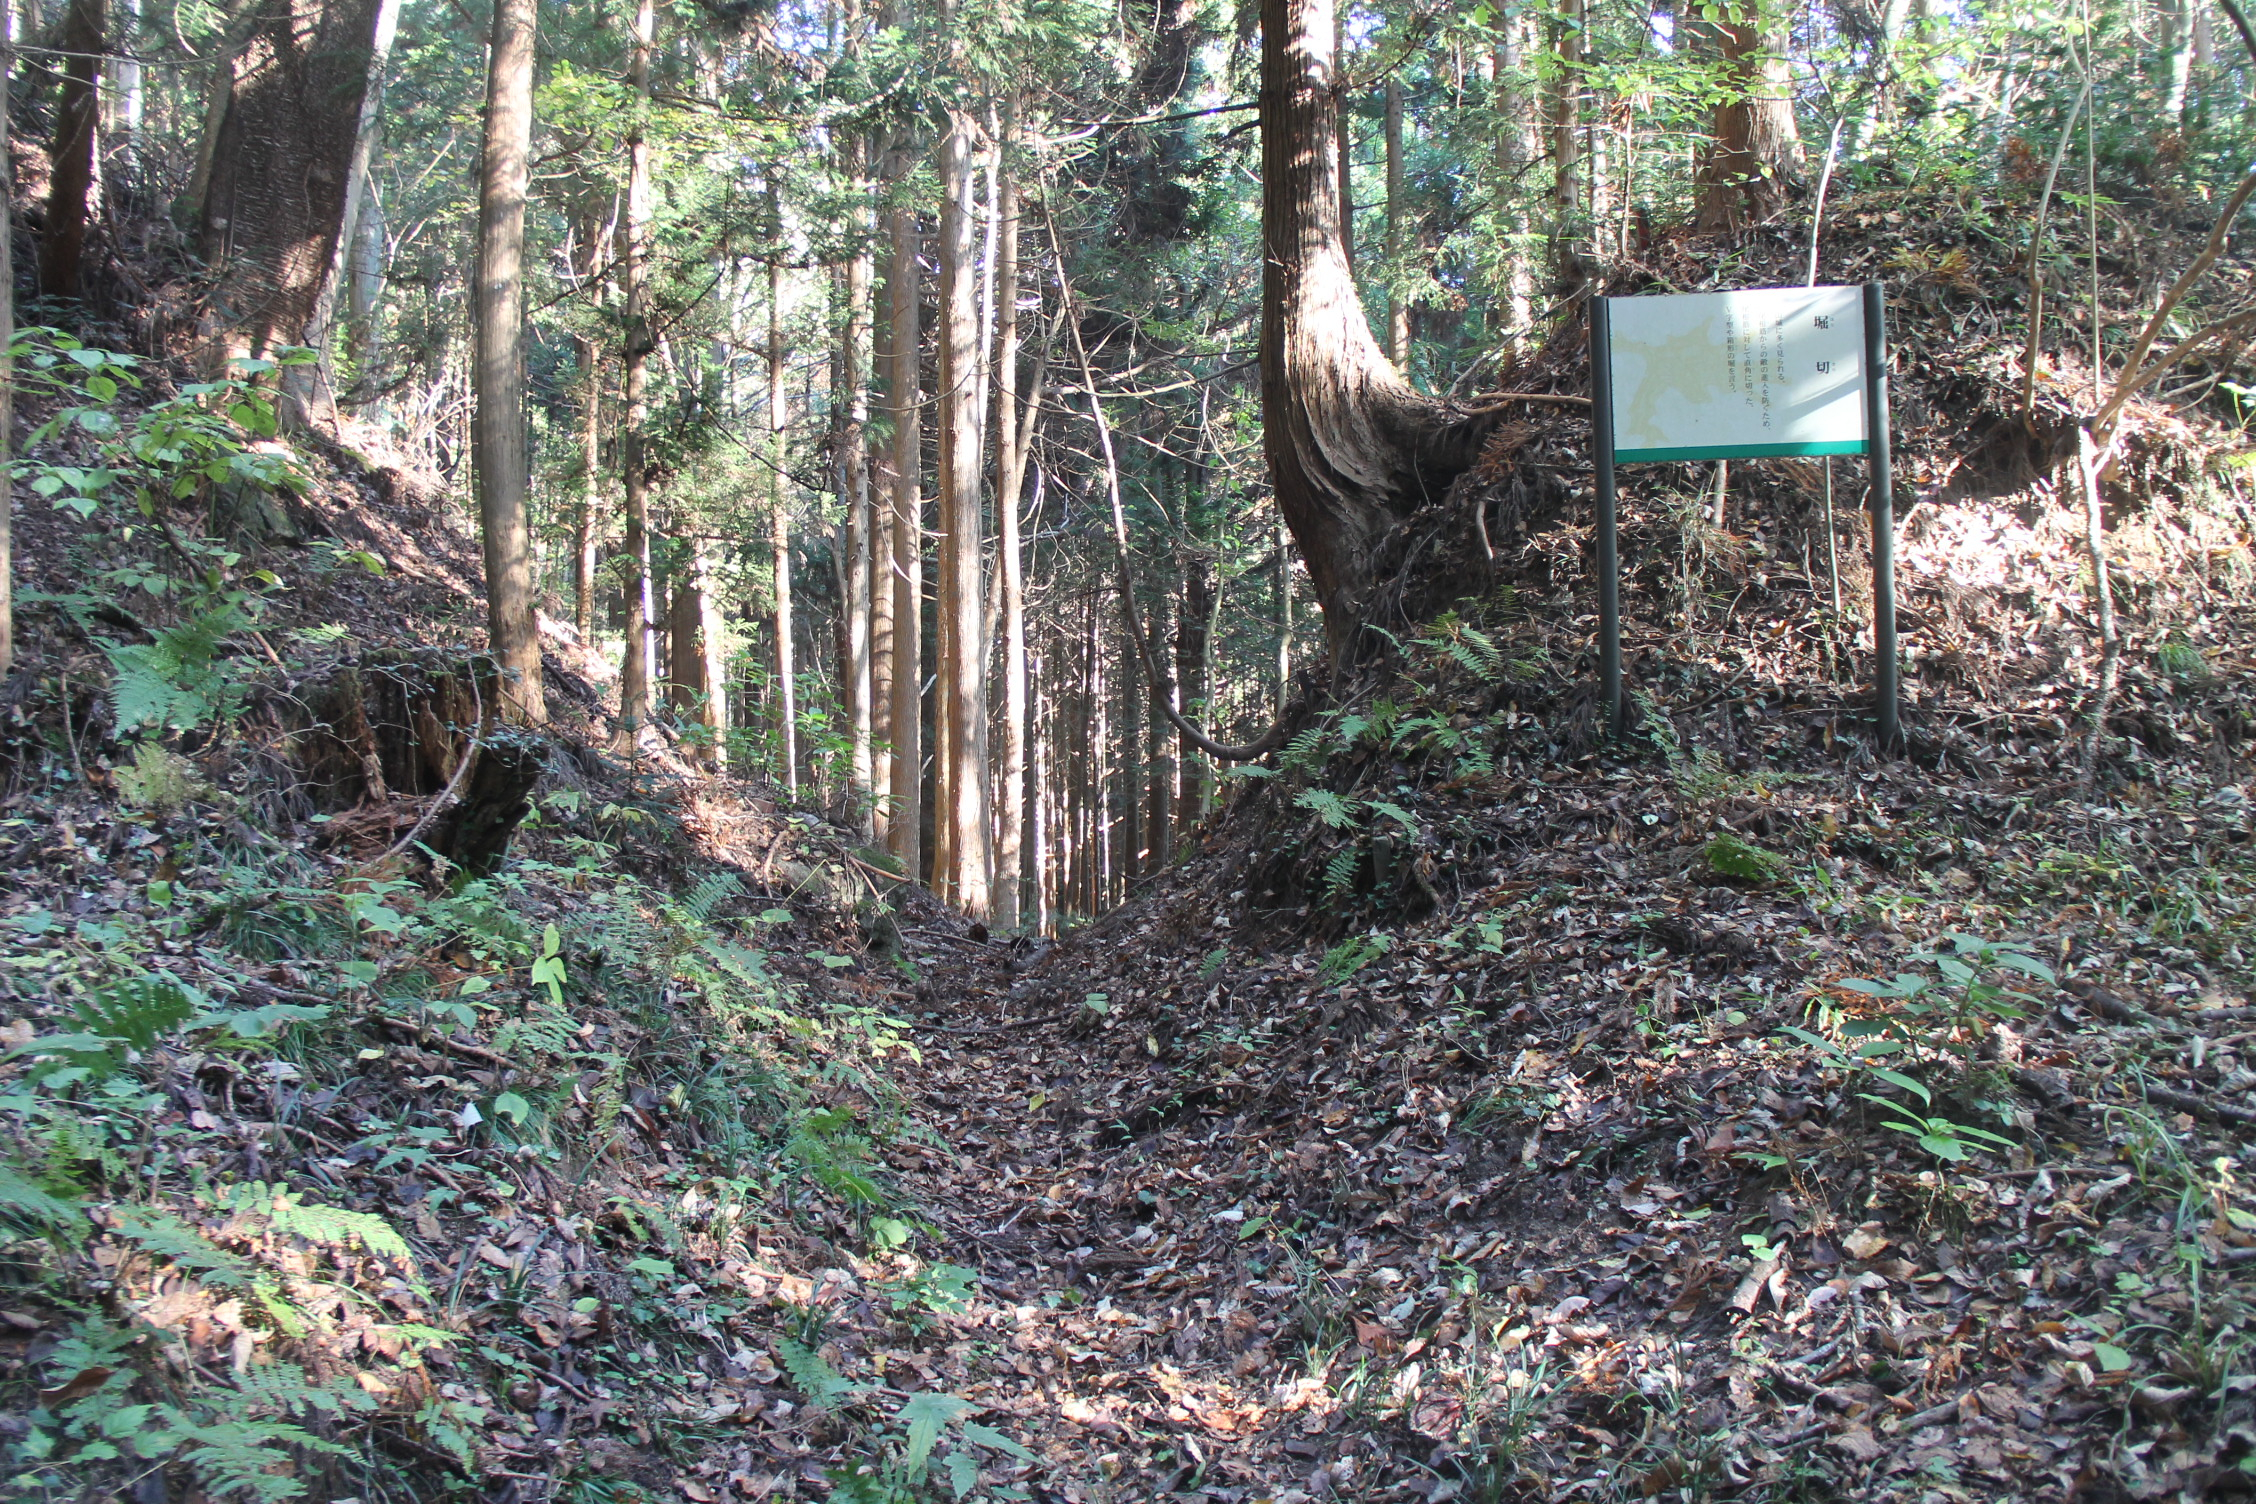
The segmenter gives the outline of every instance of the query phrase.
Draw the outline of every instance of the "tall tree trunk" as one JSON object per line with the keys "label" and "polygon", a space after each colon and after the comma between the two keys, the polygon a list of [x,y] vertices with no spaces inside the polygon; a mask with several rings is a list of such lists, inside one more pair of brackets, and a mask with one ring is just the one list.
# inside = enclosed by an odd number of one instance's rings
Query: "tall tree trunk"
{"label": "tall tree trunk", "polygon": [[50,298],[79,297],[91,189],[94,177],[99,106],[99,67],[105,43],[105,0],[68,0],[61,41],[65,54],[63,80],[56,112],[45,232],[40,249],[39,291]]}
{"label": "tall tree trunk", "polygon": [[1531,21],[1517,13],[1508,13],[1500,19],[1501,32],[1492,56],[1494,111],[1498,118],[1496,167],[1498,216],[1507,239],[1503,267],[1504,333],[1515,339],[1527,337],[1533,320],[1534,265],[1533,240],[1513,206],[1525,192],[1524,176],[1541,152],[1536,96],[1527,74],[1527,36]]}
{"label": "tall tree trunk", "polygon": [[851,747],[852,802],[857,829],[867,829],[873,775],[871,639],[872,562],[871,555],[872,509],[867,457],[868,381],[871,269],[864,204],[867,185],[859,170],[860,156],[857,147],[853,247],[843,274],[846,319],[840,372],[844,401],[836,405],[841,418],[835,444],[845,525],[845,564],[841,610],[844,617],[844,672]]}
{"label": "tall tree trunk", "polygon": [[12,461],[14,457],[12,348],[14,331],[13,195],[14,181],[10,135],[10,86],[15,58],[12,37],[0,29],[0,680],[5,678],[13,668]]}
{"label": "tall tree trunk", "polygon": [[936,712],[945,716],[940,846],[947,866],[935,885],[965,914],[983,920],[990,909],[987,801],[987,713],[981,664],[982,608],[980,480],[983,413],[977,404],[983,355],[979,339],[978,280],[973,263],[973,121],[960,110],[951,111],[939,154],[942,195],[940,259],[941,321],[938,333],[941,441],[941,700]]}
{"label": "tall tree trunk", "polygon": [[[649,278],[651,195],[649,149],[642,115],[637,114],[629,124],[626,142],[628,165],[624,211],[618,223],[620,277],[626,309],[622,364],[622,422],[620,445],[624,504],[626,621],[619,707],[625,736],[630,746],[650,717],[655,651],[652,591],[648,469],[643,429],[647,421],[647,362],[654,349]],[[655,33],[654,0],[638,0],[633,24],[629,87],[648,101],[651,93],[651,62]]]}
{"label": "tall tree trunk", "polygon": [[[768,262],[767,410],[769,429],[770,510],[775,684],[774,717],[781,780],[787,792],[796,796],[799,785],[792,565],[790,542],[789,492],[785,473],[786,449],[785,359],[781,310],[782,266],[779,258]],[[782,245],[780,211],[771,188],[771,209],[777,212],[778,248]]]}
{"label": "tall tree trunk", "polygon": [[1580,289],[1588,274],[1583,252],[1582,134],[1580,126],[1584,84],[1582,68],[1586,0],[1561,0],[1552,26],[1556,67],[1549,103],[1549,129],[1553,170],[1548,232],[1555,293],[1565,298]]}
{"label": "tall tree trunk", "polygon": [[[1173,859],[1173,827],[1177,796],[1178,770],[1176,755],[1177,735],[1163,716],[1155,715],[1150,721],[1150,738],[1146,769],[1148,779],[1145,839],[1151,871],[1163,871]],[[1147,629],[1156,645],[1167,642],[1176,601],[1172,591],[1164,589],[1147,617]],[[1166,684],[1156,689],[1171,708],[1181,712],[1180,682],[1171,676]],[[1154,656],[1164,669],[1166,659],[1155,647]]]}
{"label": "tall tree trunk", "polygon": [[[915,211],[903,203],[890,209],[890,261],[887,278],[892,330],[889,394],[894,420],[892,465],[891,570],[894,594],[891,728],[893,744],[891,846],[912,881],[922,879],[922,510],[918,230]],[[893,175],[896,181],[909,175],[906,153],[899,153]],[[905,5],[895,11],[905,19]]]}
{"label": "tall tree trunk", "polygon": [[102,129],[105,137],[121,146],[127,163],[139,164],[145,114],[144,70],[140,59],[142,0],[119,0],[107,30],[114,33],[115,44],[104,61],[102,88]]}
{"label": "tall tree trunk", "polygon": [[1352,658],[1374,587],[1399,567],[1404,517],[1438,500],[1474,457],[1492,421],[1467,417],[1412,389],[1380,352],[1360,305],[1344,248],[1334,160],[1331,0],[1262,0],[1263,316],[1261,356],[1265,448],[1276,494],[1317,591],[1335,664]]}
{"label": "tall tree trunk", "polygon": [[672,608],[669,614],[668,695],[683,724],[700,728],[688,755],[708,769],[721,766],[727,726],[726,681],[720,653],[721,617],[713,589],[710,547],[702,539],[691,539],[674,584]]}
{"label": "tall tree trunk", "polygon": [[1789,65],[1774,33],[1778,18],[1767,13],[1765,0],[1725,0],[1696,29],[1710,34],[1723,69],[1723,96],[1714,108],[1713,136],[1699,169],[1698,225],[1704,229],[1731,229],[1764,221],[1779,211],[1802,178],[1803,153],[1793,106]]}
{"label": "tall tree trunk", "polygon": [[581,449],[581,492],[574,514],[573,597],[575,626],[583,646],[593,641],[598,558],[600,545],[599,527],[601,368],[600,348],[591,336],[576,340],[583,378]]}
{"label": "tall tree trunk", "polygon": [[476,310],[474,465],[482,528],[490,646],[501,672],[503,712],[510,719],[537,726],[546,720],[527,510],[530,480],[525,410],[523,256],[532,128],[537,0],[494,0],[480,190]]}
{"label": "tall tree trunk", "polygon": [[1028,662],[1030,703],[1031,785],[1029,800],[1029,900],[1035,933],[1046,934],[1053,932],[1051,882],[1056,846],[1051,808],[1050,746],[1055,727],[1048,710],[1050,695],[1040,661]]}
{"label": "tall tree trunk", "polygon": [[1005,115],[997,177],[996,330],[994,377],[998,437],[996,471],[997,567],[1003,647],[1003,707],[996,811],[993,910],[996,926],[1015,930],[1023,924],[1023,878],[1027,724],[1027,671],[1019,509],[1040,385],[1038,374],[1023,414],[1018,404],[1019,324],[1018,320],[1020,208],[1015,172],[1017,119],[1015,104]]}
{"label": "tall tree trunk", "polygon": [[200,209],[199,241],[202,258],[218,277],[219,349],[213,353],[256,354],[302,339],[335,249],[344,216],[345,194],[382,0],[256,0],[250,36],[235,67],[230,100],[216,137],[209,181]]}
{"label": "tall tree trunk", "polygon": [[1384,122],[1388,313],[1387,355],[1398,370],[1408,372],[1411,309],[1406,294],[1408,279],[1408,207],[1404,197],[1403,172],[1404,93],[1399,77],[1390,75],[1386,84]]}
{"label": "tall tree trunk", "polygon": [[2199,0],[2165,0],[2162,17],[2164,22],[2162,45],[2166,71],[2163,110],[2181,128],[2190,116],[2189,102],[2195,50],[2193,12]]}
{"label": "tall tree trunk", "polygon": [[[1124,836],[1120,866],[1130,879],[1156,870],[1145,821],[1146,787],[1145,767],[1146,741],[1144,695],[1138,691],[1123,695],[1120,739],[1120,760],[1124,790],[1123,811]],[[1124,611],[1121,635],[1125,648],[1122,658],[1124,664],[1135,663]],[[1130,687],[1140,691],[1141,685],[1131,678]]]}
{"label": "tall tree trunk", "polygon": [[[1175,636],[1176,681],[1180,687],[1178,710],[1205,735],[1213,732],[1207,669],[1211,660],[1211,629],[1215,598],[1211,560],[1204,551],[1203,540],[1194,535],[1182,561],[1183,595]],[[1199,750],[1185,739],[1179,750],[1179,786],[1176,825],[1185,834],[1203,817],[1205,768]],[[1186,486],[1183,513],[1187,521],[1192,515],[1193,503]]]}
{"label": "tall tree trunk", "polygon": [[[892,792],[894,785],[895,742],[893,704],[895,661],[895,591],[892,552],[893,499],[897,489],[891,440],[874,424],[867,437],[866,458],[872,513],[870,524],[870,628],[869,633],[872,760],[873,838],[883,849],[892,849]],[[894,370],[892,350],[892,299],[890,286],[882,279],[877,287],[872,322],[872,380],[885,397],[880,409],[890,404]]]}

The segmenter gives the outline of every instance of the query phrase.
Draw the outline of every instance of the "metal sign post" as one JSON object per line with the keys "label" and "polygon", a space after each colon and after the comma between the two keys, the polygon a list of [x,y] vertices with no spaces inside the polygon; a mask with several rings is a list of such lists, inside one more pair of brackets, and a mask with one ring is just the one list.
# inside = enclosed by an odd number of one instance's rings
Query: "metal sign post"
{"label": "metal sign post", "polygon": [[1624,722],[1615,463],[1862,454],[1868,459],[1875,577],[1875,687],[1880,738],[1887,745],[1899,735],[1884,302],[1880,285],[1776,289],[1592,300],[1590,324],[1602,691],[1610,734],[1618,734]]}
{"label": "metal sign post", "polygon": [[1620,736],[1624,722],[1619,587],[1618,545],[1611,362],[1607,357],[1611,336],[1609,298],[1593,298],[1590,313],[1592,404],[1596,451],[1595,462],[1602,696],[1608,736]]}
{"label": "metal sign post", "polygon": [[1894,747],[1899,737],[1898,641],[1895,607],[1889,385],[1883,284],[1873,280],[1863,288],[1866,423],[1874,581],[1875,690],[1879,737],[1882,746]]}

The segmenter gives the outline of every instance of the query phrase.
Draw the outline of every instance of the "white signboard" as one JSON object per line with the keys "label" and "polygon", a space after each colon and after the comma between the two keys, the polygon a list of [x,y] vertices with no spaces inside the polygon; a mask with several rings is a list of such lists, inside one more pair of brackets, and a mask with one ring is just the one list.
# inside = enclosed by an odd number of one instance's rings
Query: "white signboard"
{"label": "white signboard", "polygon": [[1863,453],[1866,447],[1862,290],[1855,287],[1813,287],[1609,299],[1614,458],[1619,462]]}

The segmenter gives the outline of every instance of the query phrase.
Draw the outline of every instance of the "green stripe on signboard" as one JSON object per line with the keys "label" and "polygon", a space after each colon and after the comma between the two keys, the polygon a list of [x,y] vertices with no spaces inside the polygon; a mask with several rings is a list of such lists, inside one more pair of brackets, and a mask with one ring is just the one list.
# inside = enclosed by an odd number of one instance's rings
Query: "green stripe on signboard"
{"label": "green stripe on signboard", "polygon": [[1867,445],[1863,439],[1806,443],[1723,445],[1633,449],[1616,449],[1614,457],[1617,462],[1667,462],[1697,460],[1793,456],[1814,456],[1864,453]]}

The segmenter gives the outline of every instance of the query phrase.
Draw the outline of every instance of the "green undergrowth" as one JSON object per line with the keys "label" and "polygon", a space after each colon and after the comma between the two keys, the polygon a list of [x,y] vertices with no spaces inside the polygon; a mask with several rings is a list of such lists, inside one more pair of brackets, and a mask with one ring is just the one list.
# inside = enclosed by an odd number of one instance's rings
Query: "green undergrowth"
{"label": "green undergrowth", "polygon": [[[715,872],[675,892],[613,870],[613,853],[585,841],[568,864],[524,859],[496,878],[438,883],[240,851],[163,879],[161,891],[96,918],[27,906],[0,920],[0,974],[12,1002],[0,1111],[0,1301],[23,1317],[5,1378],[16,1416],[9,1496],[33,1497],[165,1471],[194,1478],[213,1496],[276,1499],[398,1492],[401,1455],[459,1485],[540,1427],[508,1395],[549,1384],[554,1350],[568,1346],[583,1388],[615,1382],[648,1405],[687,1349],[708,1345],[755,1304],[713,1272],[782,1228],[846,1249],[908,1242],[876,1155],[904,1127],[886,1067],[909,1044],[883,1010],[785,978],[772,939],[791,912],[747,898],[736,876]],[[549,1278],[506,1253],[544,1215],[596,1277]],[[195,813],[159,826],[178,848]]]}

